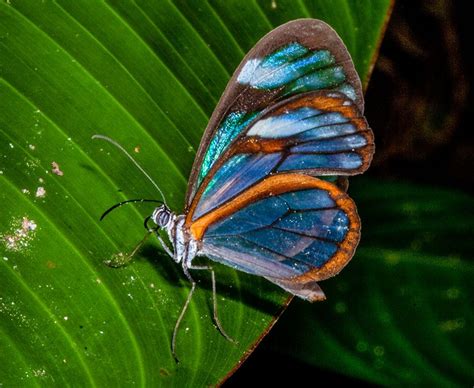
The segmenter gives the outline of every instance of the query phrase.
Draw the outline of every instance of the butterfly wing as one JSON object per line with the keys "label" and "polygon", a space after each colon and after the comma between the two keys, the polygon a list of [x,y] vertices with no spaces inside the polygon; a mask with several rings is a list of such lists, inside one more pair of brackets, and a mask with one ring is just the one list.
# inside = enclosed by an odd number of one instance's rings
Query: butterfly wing
{"label": "butterfly wing", "polygon": [[360,223],[354,203],[337,185],[313,176],[337,177],[353,175],[364,171],[369,165],[374,151],[373,136],[362,113],[363,105],[360,83],[347,50],[335,32],[323,22],[312,20],[300,20],[285,25],[269,33],[247,55],[232,78],[206,130],[197,155],[188,187],[185,225],[198,244],[200,254],[240,270],[266,278],[294,294],[312,301],[325,298],[316,282],[338,273],[352,257],[360,236]]}
{"label": "butterfly wing", "polygon": [[334,30],[324,22],[312,19],[300,19],[283,25],[275,29],[261,39],[245,57],[231,79],[216,108],[204,133],[190,176],[186,198],[186,209],[187,211],[201,185],[210,172],[214,164],[232,143],[265,108],[281,100],[310,91],[321,90],[331,90],[338,91],[353,101],[359,112],[363,113],[363,99],[360,82],[348,52],[343,43]]}
{"label": "butterfly wing", "polygon": [[214,164],[202,182],[188,210],[188,216],[193,221],[239,195],[248,188],[270,175],[281,173],[296,172],[317,176],[341,176],[353,175],[364,171],[370,163],[373,153],[373,135],[355,102],[338,92],[317,91],[300,94],[280,102],[264,110],[228,147]]}
{"label": "butterfly wing", "polygon": [[232,200],[195,220],[187,219],[187,225],[192,235],[198,242],[200,254],[239,270],[264,277],[290,292],[303,298],[312,301],[324,299],[324,295],[316,282],[337,274],[351,258],[359,240],[360,230],[360,223],[354,203],[345,193],[332,183],[308,175],[283,173],[270,176],[244,191]]}

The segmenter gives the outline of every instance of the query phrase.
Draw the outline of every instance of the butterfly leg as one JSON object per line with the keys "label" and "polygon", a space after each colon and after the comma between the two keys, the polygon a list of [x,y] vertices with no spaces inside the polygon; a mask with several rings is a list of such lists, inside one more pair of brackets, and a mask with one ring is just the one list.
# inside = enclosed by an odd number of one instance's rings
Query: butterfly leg
{"label": "butterfly leg", "polygon": [[114,268],[118,268],[126,265],[132,260],[134,256],[143,245],[149,237],[153,231],[147,231],[147,232],[144,237],[135,247],[130,254],[124,255],[125,254],[121,254],[113,255],[115,256],[111,259],[103,261],[106,265]]}
{"label": "butterfly leg", "polygon": [[179,327],[182,320],[191,300],[195,290],[196,283],[189,272],[188,268],[184,260],[182,265],[183,271],[185,275],[190,282],[191,283],[191,287],[184,305],[183,306],[180,314],[176,322],[173,333],[172,338],[171,348],[172,354],[177,364],[179,361],[176,355],[176,339]]}
{"label": "butterfly leg", "polygon": [[162,247],[166,253],[167,254],[172,258],[174,259],[175,255],[174,254],[171,250],[166,244],[158,233],[159,232],[156,232],[156,236]]}
{"label": "butterfly leg", "polygon": [[216,325],[219,331],[222,335],[225,338],[229,341],[235,344],[238,344],[238,342],[232,338],[225,332],[221,323],[218,317],[217,304],[216,283],[214,270],[209,266],[192,266],[188,269],[197,270],[209,270],[211,274],[212,291],[213,301],[213,318]]}

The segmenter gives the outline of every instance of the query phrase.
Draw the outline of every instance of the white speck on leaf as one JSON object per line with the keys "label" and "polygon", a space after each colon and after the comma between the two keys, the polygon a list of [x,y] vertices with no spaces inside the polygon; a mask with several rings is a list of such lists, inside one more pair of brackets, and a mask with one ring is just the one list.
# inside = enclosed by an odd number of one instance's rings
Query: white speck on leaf
{"label": "white speck on leaf", "polygon": [[46,376],[47,373],[45,369],[39,369],[35,370],[32,370],[33,376],[36,377],[42,377]]}
{"label": "white speck on leaf", "polygon": [[35,196],[38,198],[44,198],[46,195],[46,190],[43,188],[45,187],[39,186],[36,191]]}
{"label": "white speck on leaf", "polygon": [[52,169],[51,171],[55,174],[59,176],[63,176],[64,175],[63,171],[60,170],[59,165],[57,162],[54,161],[50,164],[52,165]]}
{"label": "white speck on leaf", "polygon": [[28,248],[29,244],[33,239],[35,235],[35,231],[37,227],[35,221],[31,220],[26,217],[22,217],[21,219],[14,219],[10,224],[10,230],[4,234],[0,234],[0,241],[2,241],[6,249],[12,251],[18,252],[25,248]]}

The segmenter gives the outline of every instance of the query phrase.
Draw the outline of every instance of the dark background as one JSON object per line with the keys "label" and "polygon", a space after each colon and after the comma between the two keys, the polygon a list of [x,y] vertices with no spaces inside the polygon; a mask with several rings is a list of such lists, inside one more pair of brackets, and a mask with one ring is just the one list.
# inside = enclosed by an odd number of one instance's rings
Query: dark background
{"label": "dark background", "polygon": [[[471,116],[474,104],[473,93],[471,87],[474,76],[473,60],[471,55],[472,43],[470,31],[473,23],[469,2],[443,0],[433,1],[416,0],[412,1],[399,1],[395,5],[366,94],[366,116],[375,134],[376,152],[372,166],[366,174],[378,179],[392,180],[459,189],[472,193],[474,186],[474,146]],[[318,385],[322,383],[339,384],[363,382],[342,374],[309,366],[278,351],[278,336],[270,332],[245,363],[226,383],[227,387],[250,385],[260,382],[266,385],[281,385],[282,383]],[[282,320],[291,320],[290,311],[283,315]],[[278,321],[274,330],[278,330]]]}

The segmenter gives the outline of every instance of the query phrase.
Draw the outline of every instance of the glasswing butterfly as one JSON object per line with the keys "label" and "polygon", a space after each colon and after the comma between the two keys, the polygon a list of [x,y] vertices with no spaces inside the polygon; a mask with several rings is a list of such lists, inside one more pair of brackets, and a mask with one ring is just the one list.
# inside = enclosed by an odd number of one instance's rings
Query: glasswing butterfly
{"label": "glasswing butterfly", "polygon": [[[355,204],[346,193],[348,176],[363,173],[370,165],[374,150],[373,134],[363,115],[364,103],[360,81],[346,47],[335,31],[324,22],[313,19],[299,19],[280,26],[263,37],[245,57],[233,75],[218,104],[204,133],[190,176],[183,215],[176,215],[163,202],[145,221],[146,229],[155,233],[164,249],[182,268],[192,287],[175,327],[172,340],[172,352],[174,356],[177,331],[195,288],[195,283],[188,270],[211,270],[214,299],[214,319],[221,333],[228,339],[218,320],[215,298],[215,276],[210,266],[193,266],[195,256],[204,256],[243,272],[264,277],[294,295],[312,302],[325,299],[324,294],[317,282],[336,275],[352,258],[360,237],[360,222]],[[169,238],[170,248],[157,233],[163,229]],[[155,227],[147,227],[150,220],[156,223]],[[152,200],[130,200],[125,203]],[[104,215],[123,203],[108,210]]]}

